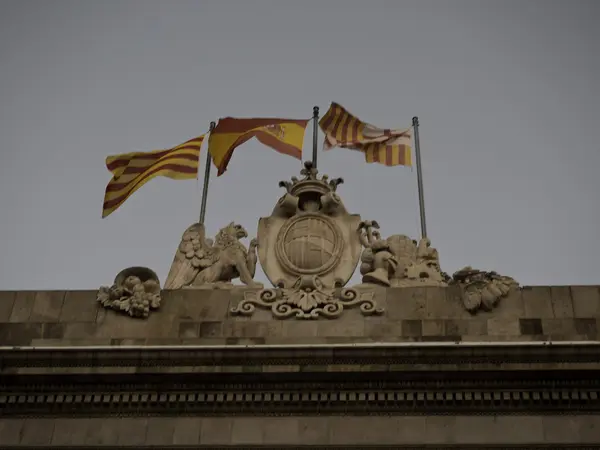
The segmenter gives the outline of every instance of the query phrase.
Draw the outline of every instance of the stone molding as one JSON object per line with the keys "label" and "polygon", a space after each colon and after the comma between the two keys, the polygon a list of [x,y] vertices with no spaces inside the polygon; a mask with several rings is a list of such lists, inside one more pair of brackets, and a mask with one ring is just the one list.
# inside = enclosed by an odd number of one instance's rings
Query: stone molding
{"label": "stone molding", "polygon": [[257,366],[296,365],[300,366],[373,365],[400,366],[404,371],[409,364],[437,371],[442,366],[467,365],[470,370],[492,366],[499,370],[512,364],[541,365],[572,364],[600,364],[600,342],[596,341],[585,342],[545,343],[529,342],[470,344],[449,343],[381,344],[299,345],[263,345],[253,346],[237,345],[215,346],[128,346],[112,347],[108,346],[88,347],[0,347],[0,370],[5,373],[22,368],[122,367],[142,367]]}
{"label": "stone molding", "polygon": [[600,384],[593,374],[575,374],[559,372],[528,373],[506,372],[501,375],[437,372],[435,377],[424,377],[418,372],[400,377],[381,374],[364,379],[360,373],[350,372],[328,376],[307,373],[302,381],[292,374],[247,373],[241,374],[195,374],[191,377],[178,374],[162,374],[158,378],[146,373],[115,376],[71,375],[37,377],[9,376],[5,378],[0,394],[4,417],[82,417],[198,415],[204,416],[361,415],[425,415],[448,414],[465,415],[598,414],[600,410]]}
{"label": "stone molding", "polygon": [[0,403],[5,417],[57,416],[86,416],[187,415],[299,415],[393,414],[397,415],[474,414],[600,414],[600,383],[598,373],[600,358],[600,343],[558,345],[371,345],[246,347],[242,346],[191,348],[146,347],[30,348],[0,349],[0,365],[3,383],[0,387]]}
{"label": "stone molding", "polygon": [[[412,450],[455,450],[459,449],[470,450],[535,450],[539,449],[550,450],[562,449],[569,450],[595,450],[600,449],[600,444],[552,444],[512,444],[507,445],[497,444],[429,444],[423,445],[401,444],[347,445],[223,445],[200,444],[196,445],[161,445],[160,449],[195,450],[275,450],[279,449],[288,450],[305,450],[309,448],[319,450],[362,450],[385,449]],[[113,445],[87,445],[57,446],[53,445],[49,448],[57,450],[83,449],[88,450],[121,450],[125,448],[134,448],[138,450],[154,450],[158,447],[151,445],[137,445],[133,446]],[[4,450],[39,450],[40,446],[29,446],[13,445],[0,447]]]}

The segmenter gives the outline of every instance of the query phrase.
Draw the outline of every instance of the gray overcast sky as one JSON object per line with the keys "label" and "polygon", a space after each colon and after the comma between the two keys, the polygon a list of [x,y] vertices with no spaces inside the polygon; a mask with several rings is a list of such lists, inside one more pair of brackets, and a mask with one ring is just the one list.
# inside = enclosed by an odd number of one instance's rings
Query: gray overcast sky
{"label": "gray overcast sky", "polygon": [[[509,0],[315,1],[260,0],[172,1],[141,0],[65,1],[0,0],[0,289],[93,289],[111,282],[118,271],[133,264],[152,267],[164,281],[183,230],[198,218],[201,181],[152,180],[107,219],[100,219],[104,189],[111,176],[103,165],[106,155],[171,147],[207,130],[209,122],[223,116],[309,118],[314,104],[324,113],[331,101],[339,102],[362,119],[381,127],[409,127],[412,116],[419,115],[428,231],[446,272],[470,265],[511,275],[524,284],[595,284],[600,282],[599,126],[600,122],[600,1]],[[346,178],[339,190],[349,211],[380,222],[383,234],[419,235],[416,170],[367,165],[359,153],[337,149],[320,154],[320,172]],[[226,175],[211,181],[206,224],[210,235],[234,219],[255,235],[259,217],[268,216],[282,192],[276,183],[297,174],[301,163],[251,141],[236,151]],[[305,157],[310,158],[311,132],[306,132]],[[259,268],[258,280],[266,280]]]}

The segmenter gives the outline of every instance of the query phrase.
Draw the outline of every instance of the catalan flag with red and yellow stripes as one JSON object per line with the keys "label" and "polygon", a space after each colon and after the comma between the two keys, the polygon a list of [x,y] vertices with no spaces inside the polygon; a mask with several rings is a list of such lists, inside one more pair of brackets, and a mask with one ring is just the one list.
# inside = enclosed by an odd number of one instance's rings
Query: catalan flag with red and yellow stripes
{"label": "catalan flag with red and yellow stripes", "polygon": [[346,148],[363,152],[367,163],[379,163],[389,166],[403,165],[408,166],[412,165],[411,157],[412,127],[402,130],[382,129],[361,121],[340,105],[334,102],[319,122],[321,128],[325,135],[325,143],[324,148],[328,150],[335,147]]}
{"label": "catalan flag with red and yellow stripes", "polygon": [[121,206],[132,194],[149,181],[158,176],[162,176],[177,180],[197,178],[200,151],[205,135],[201,135],[170,149],[147,152],[136,152],[111,156],[106,157],[106,167],[113,175],[106,188],[104,200],[102,217],[105,218]]}

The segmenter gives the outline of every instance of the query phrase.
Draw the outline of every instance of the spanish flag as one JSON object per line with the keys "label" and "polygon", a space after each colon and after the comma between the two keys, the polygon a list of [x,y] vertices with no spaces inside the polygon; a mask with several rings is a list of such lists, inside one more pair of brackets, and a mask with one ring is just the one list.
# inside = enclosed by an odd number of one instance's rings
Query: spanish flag
{"label": "spanish flag", "polygon": [[108,216],[122,205],[133,193],[150,180],[158,176],[163,176],[173,179],[192,179],[197,178],[200,150],[205,134],[180,144],[172,149],[144,152],[137,152],[110,156],[106,158],[106,167],[113,175],[106,188],[103,207],[103,218]]}
{"label": "spanish flag", "polygon": [[325,135],[325,149],[328,150],[334,147],[338,147],[356,150],[363,152],[367,163],[379,163],[389,166],[403,165],[411,167],[411,159],[412,127],[402,130],[381,129],[367,123],[363,122],[340,105],[334,102],[320,121],[320,126]]}
{"label": "spanish flag", "polygon": [[288,155],[301,160],[305,129],[309,120],[301,120],[270,118],[236,118],[228,117],[220,119],[217,125],[210,134],[209,139],[208,150],[218,171],[217,176],[221,176],[227,169],[228,164],[235,149],[255,136],[263,144],[280,153]]}

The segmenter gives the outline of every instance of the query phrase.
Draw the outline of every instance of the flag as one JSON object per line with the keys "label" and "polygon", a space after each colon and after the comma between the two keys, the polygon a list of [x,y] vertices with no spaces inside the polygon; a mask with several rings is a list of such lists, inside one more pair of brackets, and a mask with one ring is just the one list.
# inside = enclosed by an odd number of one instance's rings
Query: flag
{"label": "flag", "polygon": [[220,119],[217,125],[210,134],[208,150],[218,171],[217,176],[221,176],[227,169],[228,164],[235,149],[255,136],[258,141],[280,153],[288,155],[301,160],[305,129],[309,120],[301,120],[270,118],[236,118],[228,117]]}
{"label": "flag", "polygon": [[193,179],[197,177],[199,162],[200,149],[205,136],[203,135],[187,141],[171,149],[146,152],[137,152],[110,156],[106,158],[106,167],[113,175],[106,188],[103,209],[103,218],[108,216],[118,208],[138,189],[154,177],[163,176],[173,179]]}
{"label": "flag", "polygon": [[402,130],[381,129],[367,123],[363,122],[340,105],[333,102],[329,109],[319,122],[321,128],[325,135],[325,142],[324,146],[326,150],[336,147],[351,149],[363,152],[367,163],[379,163],[389,166],[403,165],[411,167],[411,155],[412,127]]}

